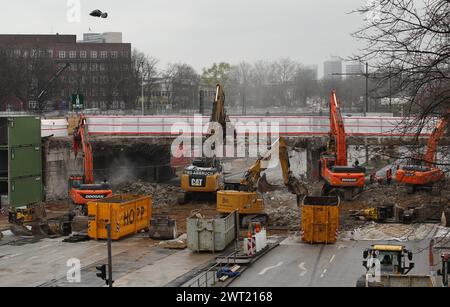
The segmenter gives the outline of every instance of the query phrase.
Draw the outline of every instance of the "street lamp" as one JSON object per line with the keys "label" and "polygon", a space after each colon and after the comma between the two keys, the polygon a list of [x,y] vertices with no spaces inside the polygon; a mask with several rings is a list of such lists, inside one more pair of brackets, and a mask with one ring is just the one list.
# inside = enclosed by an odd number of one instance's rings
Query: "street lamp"
{"label": "street lamp", "polygon": [[140,63],[142,68],[141,83],[141,98],[142,116],[146,115],[145,114],[145,110],[144,99],[145,99],[144,94],[144,61],[143,61]]}

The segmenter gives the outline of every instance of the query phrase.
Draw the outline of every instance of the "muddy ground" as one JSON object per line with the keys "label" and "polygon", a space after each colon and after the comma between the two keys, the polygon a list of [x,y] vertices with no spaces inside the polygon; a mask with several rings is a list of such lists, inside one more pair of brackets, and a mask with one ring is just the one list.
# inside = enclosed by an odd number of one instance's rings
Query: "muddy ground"
{"label": "muddy ground", "polygon": [[[397,205],[403,208],[426,206],[430,208],[430,219],[439,220],[444,210],[449,211],[450,192],[443,191],[441,196],[433,196],[424,190],[412,195],[408,195],[404,188],[394,184],[390,186],[377,184],[369,186],[351,202],[341,201],[342,229],[348,230],[367,223],[363,220],[356,220],[349,217],[352,212],[370,207],[376,207],[392,205]],[[114,187],[115,193],[146,195],[151,195],[153,200],[153,215],[168,215],[177,220],[178,231],[183,234],[186,230],[186,219],[190,216],[199,211],[207,217],[216,217],[215,201],[194,201],[186,205],[177,205],[177,194],[182,191],[177,184],[172,182],[167,184],[155,184],[138,181],[128,184],[124,184]],[[285,230],[294,231],[300,227],[301,211],[297,204],[296,196],[289,193],[284,187],[277,190],[263,195],[267,213],[270,219],[270,228],[277,232]],[[69,200],[57,202],[51,202],[47,204],[48,217],[54,217],[66,213],[69,209]],[[311,195],[320,195],[321,183],[307,184]],[[0,230],[5,230],[9,228],[7,216],[0,216]]]}

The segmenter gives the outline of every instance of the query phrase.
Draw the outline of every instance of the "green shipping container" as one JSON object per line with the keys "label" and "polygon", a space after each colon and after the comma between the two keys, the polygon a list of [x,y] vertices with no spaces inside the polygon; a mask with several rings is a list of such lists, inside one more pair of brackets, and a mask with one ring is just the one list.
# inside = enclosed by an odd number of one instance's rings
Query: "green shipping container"
{"label": "green shipping container", "polygon": [[31,176],[42,176],[42,148],[40,144],[39,145],[24,147],[16,147],[9,148],[9,178],[17,178]]}
{"label": "green shipping container", "polygon": [[37,144],[41,144],[41,119],[38,117],[9,117],[8,120],[8,146],[10,147],[27,146]]}
{"label": "green shipping container", "polygon": [[19,116],[17,117],[0,117],[0,195],[8,195],[8,203],[13,207],[20,207],[43,201],[42,159],[41,130],[41,121],[39,117],[33,116]]}
{"label": "green shipping container", "polygon": [[25,206],[31,204],[40,202],[43,200],[42,177],[38,176],[38,177],[31,176],[33,177],[29,177],[17,179],[10,179],[9,186],[9,202],[12,207],[18,207]]}

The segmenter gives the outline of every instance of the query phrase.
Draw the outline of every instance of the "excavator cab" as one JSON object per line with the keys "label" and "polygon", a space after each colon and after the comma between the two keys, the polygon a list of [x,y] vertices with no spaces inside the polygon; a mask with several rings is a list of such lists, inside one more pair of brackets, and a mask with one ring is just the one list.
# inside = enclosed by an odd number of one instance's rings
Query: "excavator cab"
{"label": "excavator cab", "polygon": [[84,183],[84,179],[83,176],[75,175],[73,175],[69,177],[68,183],[69,191],[73,189],[74,188],[78,188]]}

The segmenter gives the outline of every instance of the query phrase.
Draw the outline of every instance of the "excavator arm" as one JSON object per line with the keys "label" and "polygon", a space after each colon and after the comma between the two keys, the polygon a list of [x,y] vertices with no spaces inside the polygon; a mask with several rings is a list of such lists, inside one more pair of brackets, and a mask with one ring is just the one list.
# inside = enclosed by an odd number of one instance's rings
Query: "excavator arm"
{"label": "excavator arm", "polygon": [[221,85],[217,83],[216,88],[216,92],[214,104],[210,121],[219,123],[225,129],[227,117],[226,119],[225,102],[225,94]]}
{"label": "excavator arm", "polygon": [[448,123],[450,119],[450,113],[447,113],[445,117],[440,120],[438,124],[433,131],[428,142],[427,150],[425,154],[424,159],[425,162],[428,167],[433,167],[436,162],[437,148],[439,143],[445,132],[448,125]]}
{"label": "excavator arm", "polygon": [[93,160],[92,149],[87,131],[86,123],[87,119],[82,115],[79,120],[78,126],[74,129],[73,136],[73,149],[76,158],[81,147],[83,154],[84,179],[85,184],[94,184],[93,165]]}
{"label": "excavator arm", "polygon": [[245,187],[245,190],[252,191],[261,190],[261,187],[269,186],[268,182],[261,182],[265,180],[265,176],[261,176],[261,173],[267,169],[270,162],[269,161],[273,155],[278,153],[279,161],[282,171],[284,184],[291,193],[298,195],[307,195],[308,191],[304,184],[301,183],[293,174],[290,168],[289,156],[286,143],[284,138],[280,137],[271,147],[271,149],[262,157],[257,160],[247,171],[244,177],[241,181],[241,186]]}
{"label": "excavator arm", "polygon": [[341,110],[340,104],[338,100],[336,95],[336,91],[332,91],[330,99],[330,129],[331,139],[334,146],[332,146],[336,154],[336,166],[347,166],[347,156],[346,135]]}

